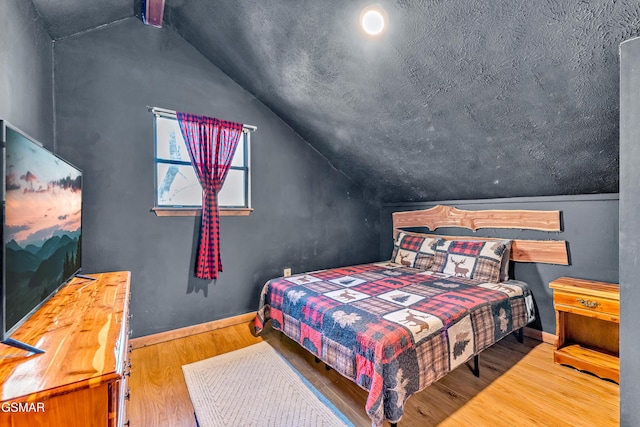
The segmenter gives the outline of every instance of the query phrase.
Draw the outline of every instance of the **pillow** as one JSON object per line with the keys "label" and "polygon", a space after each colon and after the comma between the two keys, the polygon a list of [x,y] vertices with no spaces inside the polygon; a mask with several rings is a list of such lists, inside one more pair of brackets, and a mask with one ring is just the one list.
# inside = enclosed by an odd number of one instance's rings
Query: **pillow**
{"label": "pillow", "polygon": [[500,267],[500,282],[505,282],[510,279],[509,274],[509,262],[511,258],[511,245],[513,242],[512,240],[498,239],[494,239],[490,237],[483,239],[475,239],[471,237],[465,237],[464,240],[480,240],[484,242],[489,241],[496,242],[500,242],[504,244],[505,250],[504,254],[502,258],[502,264]]}
{"label": "pillow", "polygon": [[421,236],[416,233],[409,233],[399,232],[394,243],[394,249],[392,255],[391,261],[404,266],[426,270],[431,269],[435,253],[435,246],[443,239]]}
{"label": "pillow", "polygon": [[506,253],[507,241],[510,247],[510,241],[499,240],[493,241],[469,240],[446,240],[439,243],[435,249],[435,255],[431,269],[434,271],[475,280],[496,283],[500,281],[503,259]]}
{"label": "pillow", "polygon": [[510,280],[509,273],[510,261],[512,241],[510,240],[496,240],[505,244],[505,252],[503,256],[501,265],[500,272],[499,282],[505,282]]}

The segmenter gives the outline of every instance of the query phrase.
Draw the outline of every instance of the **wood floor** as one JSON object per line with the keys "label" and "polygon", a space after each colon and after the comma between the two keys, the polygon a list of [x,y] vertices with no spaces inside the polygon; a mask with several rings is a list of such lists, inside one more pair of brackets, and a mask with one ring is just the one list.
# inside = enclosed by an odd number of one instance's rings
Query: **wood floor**
{"label": "wood floor", "polygon": [[[619,426],[619,386],[567,367],[554,365],[551,345],[528,339],[521,345],[510,335],[480,355],[480,378],[475,377],[465,364],[407,401],[403,419],[398,423],[398,427],[421,426]],[[247,346],[262,340],[251,335],[249,324],[242,324],[133,350],[131,357],[133,367],[130,379],[130,399],[127,411],[131,427],[169,426],[176,427],[196,427],[193,411],[180,366]],[[287,359],[319,390],[357,426],[371,426],[370,420],[364,410],[366,395],[364,391],[332,370],[326,371],[323,364],[316,364],[310,354],[280,332],[270,330],[262,337]]]}

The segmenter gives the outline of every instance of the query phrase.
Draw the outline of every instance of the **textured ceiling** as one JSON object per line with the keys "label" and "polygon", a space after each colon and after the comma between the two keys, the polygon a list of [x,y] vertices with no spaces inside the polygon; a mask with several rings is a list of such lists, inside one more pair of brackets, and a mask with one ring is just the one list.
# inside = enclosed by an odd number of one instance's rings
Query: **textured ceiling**
{"label": "textured ceiling", "polygon": [[32,0],[43,20],[47,31],[52,39],[58,39],[124,18],[134,16],[134,0]]}
{"label": "textured ceiling", "polygon": [[[377,1],[389,13],[389,29],[381,38],[369,39],[356,26],[361,9],[369,2],[328,0],[166,0],[165,21],[202,53],[277,114],[345,174],[362,184],[372,198],[383,201],[435,200],[618,192],[618,115],[618,43],[640,33],[640,4],[636,1],[505,0],[501,1],[468,0],[426,1],[411,0]],[[100,7],[110,21],[127,9],[126,1],[34,0],[54,39],[84,28]],[[66,13],[52,11],[54,3],[65,5]]]}

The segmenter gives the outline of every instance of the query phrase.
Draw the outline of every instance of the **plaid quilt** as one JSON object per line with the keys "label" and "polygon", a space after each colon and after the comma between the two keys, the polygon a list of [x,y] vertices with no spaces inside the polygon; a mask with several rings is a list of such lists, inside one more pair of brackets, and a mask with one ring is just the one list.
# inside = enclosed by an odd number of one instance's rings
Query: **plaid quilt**
{"label": "plaid quilt", "polygon": [[262,291],[255,324],[258,334],[262,331],[267,320],[271,320],[273,328],[280,330],[336,370],[368,391],[366,410],[374,426],[380,426],[385,419],[395,423],[402,417],[404,404],[408,397],[426,387],[508,334],[526,325],[534,319],[533,299],[526,283],[513,280],[501,283],[487,283],[412,268],[389,262],[382,262],[320,271],[272,280],[266,283]]}

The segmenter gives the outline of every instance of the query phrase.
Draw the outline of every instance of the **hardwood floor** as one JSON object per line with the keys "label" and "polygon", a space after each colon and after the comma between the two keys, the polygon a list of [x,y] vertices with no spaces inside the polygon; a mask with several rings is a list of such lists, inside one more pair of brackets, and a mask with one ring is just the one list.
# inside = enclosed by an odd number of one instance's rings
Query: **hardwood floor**
{"label": "hardwood floor", "polygon": [[[403,419],[398,423],[398,427],[421,426],[610,426],[619,426],[619,386],[582,372],[553,364],[553,346],[526,338],[523,345],[510,335],[480,355],[480,378],[474,377],[470,369],[464,365],[407,401]],[[127,411],[131,427],[169,426],[180,427],[196,427],[193,411],[180,366],[247,346],[262,340],[251,335],[250,324],[246,323],[133,350],[131,357],[133,367],[130,379],[131,396]],[[316,364],[312,355],[279,332],[270,330],[262,337],[278,351],[357,426],[371,426],[370,420],[364,410],[366,392],[334,371],[326,371],[323,364]]]}

